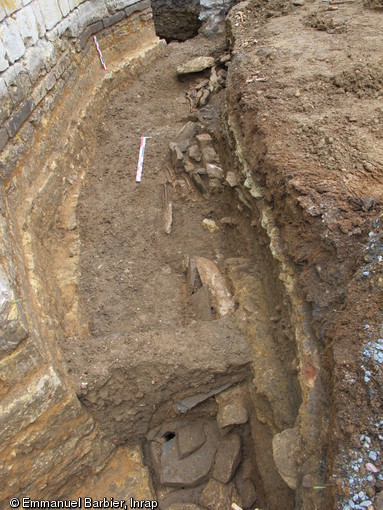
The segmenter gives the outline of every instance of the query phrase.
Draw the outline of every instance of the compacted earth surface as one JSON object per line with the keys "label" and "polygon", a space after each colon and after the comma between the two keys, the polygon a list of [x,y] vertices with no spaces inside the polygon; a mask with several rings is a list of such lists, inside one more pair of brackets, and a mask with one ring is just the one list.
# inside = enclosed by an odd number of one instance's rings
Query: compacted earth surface
{"label": "compacted earth surface", "polygon": [[[113,355],[128,362],[123,345],[134,340],[137,350],[154,363],[157,338],[167,342],[168,378],[172,376],[173,356],[183,356],[182,364],[194,374],[210,369],[216,379],[214,388],[224,401],[228,385],[236,385],[237,401],[249,399],[241,383],[249,377],[250,349],[241,335],[252,330],[238,326],[244,305],[233,276],[239,266],[250,280],[248,295],[261,302],[279,290],[268,285],[268,264],[263,259],[254,233],[250,201],[254,200],[261,215],[264,207],[271,209],[283,242],[283,253],[290,260],[310,311],[311,325],[318,341],[324,406],[321,436],[317,437],[322,454],[321,483],[315,487],[318,508],[382,508],[382,398],[383,320],[382,316],[383,254],[381,220],[383,161],[383,59],[383,12],[357,2],[263,2],[252,0],[238,4],[228,16],[226,35],[169,43],[164,54],[133,82],[112,93],[97,128],[98,147],[79,199],[77,218],[81,238],[80,279],[81,314],[90,336],[65,356],[81,399],[97,413],[109,398],[108,391],[123,393],[124,388],[107,387],[109,371],[100,384],[90,365]],[[280,480],[273,495],[261,484],[260,465],[251,465],[251,442],[246,420],[229,422],[235,428],[227,442],[229,473],[191,479],[192,493],[169,499],[169,490],[188,485],[172,478],[178,469],[171,459],[177,438],[188,424],[176,422],[168,406],[155,419],[142,415],[149,432],[147,457],[158,496],[163,497],[163,508],[202,508],[230,508],[231,501],[242,503],[244,508],[301,508],[298,497]],[[193,417],[194,428],[188,435],[189,451],[177,454],[189,458],[203,444],[219,453],[215,416],[219,417],[220,396]],[[232,168],[221,126],[228,112],[236,118],[243,151],[242,156],[258,191],[249,194]],[[222,369],[194,356],[200,347],[193,339],[216,338],[218,329],[227,327],[234,341],[222,343],[224,354],[217,359],[233,377],[231,381],[222,378]],[[142,369],[142,381],[133,388],[137,403],[159,385],[157,376]],[[287,392],[291,414],[283,427],[293,427],[300,401],[295,378],[291,376]],[[212,57],[199,72],[177,74],[177,68],[197,56]],[[148,137],[141,183],[135,183],[140,138]],[[115,414],[116,428],[122,443],[137,437]],[[235,489],[228,485],[240,463],[237,444],[242,444],[242,461],[239,471],[252,473],[236,479]],[[294,348],[280,358],[292,365],[296,362]],[[237,326],[222,323],[233,312]],[[215,458],[210,450],[211,464],[198,467],[209,471]],[[162,404],[148,395],[150,407]],[[178,352],[183,339],[190,349]],[[254,273],[264,286],[256,287]],[[269,319],[277,311],[268,308]],[[182,391],[175,382],[173,393]],[[260,483],[250,486],[249,479]]]}

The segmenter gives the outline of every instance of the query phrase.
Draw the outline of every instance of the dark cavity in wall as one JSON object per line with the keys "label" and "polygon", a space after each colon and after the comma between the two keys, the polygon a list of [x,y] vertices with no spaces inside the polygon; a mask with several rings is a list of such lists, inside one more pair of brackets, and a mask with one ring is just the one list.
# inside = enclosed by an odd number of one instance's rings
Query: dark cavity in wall
{"label": "dark cavity in wall", "polygon": [[175,40],[184,41],[197,35],[201,25],[199,17],[201,7],[199,0],[151,0],[152,7],[156,32],[159,37],[164,38],[168,41]]}

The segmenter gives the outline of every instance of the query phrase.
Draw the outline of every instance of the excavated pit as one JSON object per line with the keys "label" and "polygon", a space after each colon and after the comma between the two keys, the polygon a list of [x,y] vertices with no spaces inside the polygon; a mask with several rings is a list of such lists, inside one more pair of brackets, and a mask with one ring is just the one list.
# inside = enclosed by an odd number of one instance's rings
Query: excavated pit
{"label": "excavated pit", "polygon": [[[45,171],[38,167],[42,152],[31,162],[32,173],[12,178],[6,190],[7,211],[15,237],[24,248],[27,278],[31,283],[31,301],[52,344],[52,361],[95,421],[113,466],[74,483],[60,488],[62,494],[75,497],[87,486],[100,493],[113,489],[112,497],[144,494],[160,501],[160,509],[228,509],[234,502],[245,510],[258,506],[264,509],[296,508],[301,496],[295,493],[298,483],[296,463],[299,452],[298,424],[303,397],[298,373],[299,361],[295,324],[278,265],[269,247],[267,219],[258,216],[250,194],[237,184],[241,164],[225,108],[225,81],[229,60],[224,37],[213,40],[199,37],[190,41],[169,44],[156,59],[139,57],[141,68],[116,84],[111,80],[95,95],[74,131],[68,130],[67,152],[46,161]],[[214,58],[214,67],[177,78],[176,67],[201,54]],[[152,137],[147,140],[142,183],[134,182],[140,137]],[[151,478],[138,460],[136,468],[126,452],[136,450],[138,444]],[[130,494],[131,469],[137,473],[139,492]],[[55,120],[57,131],[60,126],[60,110]]]}

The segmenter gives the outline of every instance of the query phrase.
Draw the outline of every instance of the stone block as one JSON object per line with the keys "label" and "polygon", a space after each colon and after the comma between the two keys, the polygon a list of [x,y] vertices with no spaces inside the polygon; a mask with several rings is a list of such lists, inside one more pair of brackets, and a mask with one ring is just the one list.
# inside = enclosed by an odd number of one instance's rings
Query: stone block
{"label": "stone block", "polygon": [[71,62],[69,55],[64,55],[64,56],[60,58],[60,59],[52,71],[57,80],[58,79],[59,79],[66,69],[67,69]]}
{"label": "stone block", "polygon": [[209,422],[204,425],[204,432],[206,436],[206,440],[202,447],[183,459],[180,460],[177,445],[177,439],[173,438],[162,445],[162,450],[158,475],[160,479],[160,483],[175,487],[191,487],[196,486],[208,479],[209,473],[213,464],[216,451],[218,444],[218,433],[217,428],[214,422]]}
{"label": "stone block", "polygon": [[63,17],[67,16],[71,9],[71,7],[68,0],[58,0],[59,7],[63,16]]}
{"label": "stone block", "polygon": [[4,7],[2,3],[0,3],[0,21],[1,21],[5,18],[6,14],[5,8]]}
{"label": "stone block", "polygon": [[0,151],[4,148],[9,138],[8,134],[5,128],[0,128]]}
{"label": "stone block", "polygon": [[47,91],[50,91],[55,85],[57,80],[55,75],[54,72],[50,72],[44,79],[44,85]]}
{"label": "stone block", "polygon": [[0,381],[4,382],[7,386],[13,387],[21,383],[30,374],[41,366],[45,361],[44,357],[34,342],[30,340],[19,349],[0,361]]}
{"label": "stone block", "polygon": [[46,28],[43,16],[41,10],[40,6],[37,2],[33,2],[32,5],[33,12],[35,17],[39,38],[45,37],[44,36],[46,32]]}
{"label": "stone block", "polygon": [[104,28],[107,28],[122,20],[125,16],[125,11],[118,11],[117,13],[103,20],[103,22]]}
{"label": "stone block", "polygon": [[46,28],[50,30],[61,21],[62,17],[63,17],[61,11],[57,2],[57,0],[37,0],[39,4],[42,14]]}
{"label": "stone block", "polygon": [[2,75],[7,88],[7,90],[11,99],[11,104],[14,109],[19,103],[30,95],[32,89],[32,85],[28,74],[25,69],[21,63],[16,63],[5,71]]}
{"label": "stone block", "polygon": [[272,443],[273,457],[276,467],[280,475],[285,482],[291,489],[296,490],[298,481],[298,467],[297,460],[299,456],[300,439],[299,428],[289,428],[291,429],[286,429],[273,437]]}
{"label": "stone block", "polygon": [[8,68],[9,67],[9,63],[6,57],[6,51],[4,45],[0,39],[0,72],[2,72]]}
{"label": "stone block", "polygon": [[37,81],[39,77],[43,75],[46,71],[45,70],[45,65],[44,56],[40,46],[33,46],[28,48],[25,54],[24,59],[24,64],[27,71],[33,83]]}
{"label": "stone block", "polygon": [[181,459],[186,457],[192,453],[197,450],[205,443],[206,439],[205,435],[204,430],[203,422],[193,422],[177,430],[177,435],[176,433],[178,451]]}
{"label": "stone block", "polygon": [[32,99],[29,99],[23,103],[18,110],[13,113],[9,119],[6,124],[6,128],[10,137],[13,137],[18,131],[22,125],[29,116],[33,110],[34,106]]}
{"label": "stone block", "polygon": [[216,397],[219,407],[217,415],[217,422],[220,429],[230,428],[233,425],[238,425],[246,423],[248,420],[248,414],[244,396],[241,388],[231,388]]}
{"label": "stone block", "polygon": [[205,508],[209,510],[227,510],[231,508],[233,489],[233,484],[224,484],[211,478],[207,484],[200,498],[199,503]]}
{"label": "stone block", "polygon": [[241,459],[241,442],[240,437],[236,434],[230,433],[220,441],[217,452],[213,472],[213,477],[217,480],[223,483],[228,483],[233,477]]}
{"label": "stone block", "polygon": [[30,5],[19,11],[16,15],[16,22],[21,36],[26,47],[36,44],[39,38],[38,30],[36,20],[32,6]]}
{"label": "stone block", "polygon": [[109,15],[108,11],[105,5],[104,0],[92,0],[92,2],[88,1],[80,5],[78,9],[79,22],[82,28],[103,19]]}
{"label": "stone block", "polygon": [[10,0],[12,1],[6,0],[8,1],[3,1],[2,4],[3,4],[7,15],[11,15],[12,14],[18,10],[23,6],[22,1],[23,0]]}
{"label": "stone block", "polygon": [[65,387],[53,367],[49,367],[44,373],[40,374],[19,390],[10,392],[0,403],[0,443],[4,444],[29,425],[35,422],[50,407],[54,404],[59,402],[65,392]]}
{"label": "stone block", "polygon": [[47,93],[47,89],[43,80],[34,88],[32,95],[32,99],[36,107],[39,104],[41,100],[45,97]]}
{"label": "stone block", "polygon": [[119,10],[121,10],[134,4],[138,3],[138,1],[136,0],[105,0],[105,3],[109,12],[113,14],[114,13]]}
{"label": "stone block", "polygon": [[4,122],[5,119],[10,115],[12,108],[12,102],[11,97],[9,94],[8,89],[3,78],[0,78],[0,123]]}
{"label": "stone block", "polygon": [[0,39],[3,43],[9,60],[12,64],[18,60],[24,55],[25,51],[25,47],[16,22],[13,18],[7,18],[0,28]]}
{"label": "stone block", "polygon": [[19,342],[26,338],[27,334],[27,328],[25,322],[21,303],[16,301],[7,276],[2,265],[0,267],[0,354],[6,354],[12,352]]}
{"label": "stone block", "polygon": [[130,16],[131,15],[135,12],[144,10],[151,7],[149,1],[147,0],[143,0],[136,2],[137,3],[131,5],[125,9],[126,16]]}

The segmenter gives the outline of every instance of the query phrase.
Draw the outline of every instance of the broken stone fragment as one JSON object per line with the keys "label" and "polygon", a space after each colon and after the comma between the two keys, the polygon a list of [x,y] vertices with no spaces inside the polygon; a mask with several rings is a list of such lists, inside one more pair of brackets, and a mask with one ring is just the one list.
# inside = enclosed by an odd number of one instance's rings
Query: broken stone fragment
{"label": "broken stone fragment", "polygon": [[206,147],[201,151],[202,155],[202,160],[203,164],[205,167],[210,163],[217,163],[218,161],[218,157],[216,151],[211,147]]}
{"label": "broken stone fragment", "polygon": [[226,510],[230,509],[232,501],[233,484],[223,484],[223,483],[213,479],[210,479],[202,493],[199,503],[203,506],[209,510]]}
{"label": "broken stone fragment", "polygon": [[216,397],[219,407],[218,412],[216,417],[219,428],[222,430],[233,425],[245,424],[248,420],[248,414],[245,402],[244,390],[240,387],[235,387],[224,392]]}
{"label": "broken stone fragment", "polygon": [[201,447],[205,443],[206,439],[204,431],[204,426],[203,422],[193,422],[177,430],[177,444],[180,457],[182,459],[186,457]]}
{"label": "broken stone fragment", "polygon": [[219,64],[224,65],[229,62],[230,62],[231,58],[231,56],[228,52],[227,54],[224,54],[219,57],[218,62]]}
{"label": "broken stone fragment", "polygon": [[237,488],[241,498],[244,509],[252,506],[256,500],[257,496],[255,487],[254,482],[250,479],[246,479],[241,481],[242,482],[237,484]]}
{"label": "broken stone fragment", "polygon": [[192,179],[196,186],[199,191],[204,194],[207,192],[207,189],[203,181],[202,180],[198,171],[194,171],[191,175]]}
{"label": "broken stone fragment", "polygon": [[208,147],[212,145],[212,140],[211,136],[207,133],[202,133],[198,135],[197,134],[196,138],[199,149],[201,150]]}
{"label": "broken stone fragment", "polygon": [[202,107],[207,105],[205,104],[207,104],[210,97],[210,92],[208,89],[204,89],[206,90],[203,90],[201,96],[198,101],[198,106]]}
{"label": "broken stone fragment", "polygon": [[194,170],[194,166],[192,162],[188,160],[187,159],[184,163],[184,169],[186,173],[190,173],[191,174]]}
{"label": "broken stone fragment", "polygon": [[184,158],[182,152],[177,144],[173,142],[169,142],[169,147],[171,155],[171,159],[172,165],[175,171],[181,171],[183,170]]}
{"label": "broken stone fragment", "polygon": [[215,479],[224,483],[228,483],[233,477],[241,459],[241,441],[238,435],[233,433],[231,433],[220,440],[216,456],[213,472],[213,476]]}
{"label": "broken stone fragment", "polygon": [[202,129],[201,125],[195,122],[189,121],[182,128],[177,135],[175,140],[179,147],[182,152],[185,152],[190,145],[192,140]]}
{"label": "broken stone fragment", "polygon": [[229,171],[226,176],[226,178],[225,182],[231,187],[239,186],[238,185],[238,181],[236,175],[233,171]]}
{"label": "broken stone fragment", "polygon": [[202,225],[203,229],[208,231],[211,233],[215,233],[213,232],[219,231],[219,228],[215,221],[210,219],[205,218],[202,222]]}
{"label": "broken stone fragment", "polygon": [[192,145],[188,150],[188,154],[190,158],[197,162],[200,162],[201,160],[201,153],[197,145]]}
{"label": "broken stone fragment", "polygon": [[206,166],[207,174],[210,179],[216,179],[223,180],[224,178],[224,173],[223,169],[216,165],[209,162]]}
{"label": "broken stone fragment", "polygon": [[300,442],[300,436],[298,428],[294,427],[295,428],[286,429],[273,437],[272,444],[273,456],[276,467],[281,477],[290,488],[294,490],[297,488],[298,470],[298,466],[297,461]]}
{"label": "broken stone fragment", "polygon": [[202,56],[196,57],[184,63],[177,67],[177,75],[181,75],[199,72],[203,71],[206,69],[213,67],[215,62],[213,57]]}
{"label": "broken stone fragment", "polygon": [[220,179],[219,179],[214,178],[209,180],[209,192],[212,194],[218,194],[222,192],[223,190],[222,184]]}
{"label": "broken stone fragment", "polygon": [[162,445],[162,450],[158,475],[161,484],[173,487],[192,487],[197,485],[208,479],[209,473],[212,467],[218,444],[218,433],[216,425],[213,421],[204,424],[204,431],[206,438],[205,443],[197,450],[183,459],[180,459],[176,437],[166,442]]}
{"label": "broken stone fragment", "polygon": [[9,353],[13,351],[19,343],[27,337],[27,329],[22,302],[16,300],[12,289],[11,288],[8,278],[2,265],[0,265],[0,355],[3,353]]}

